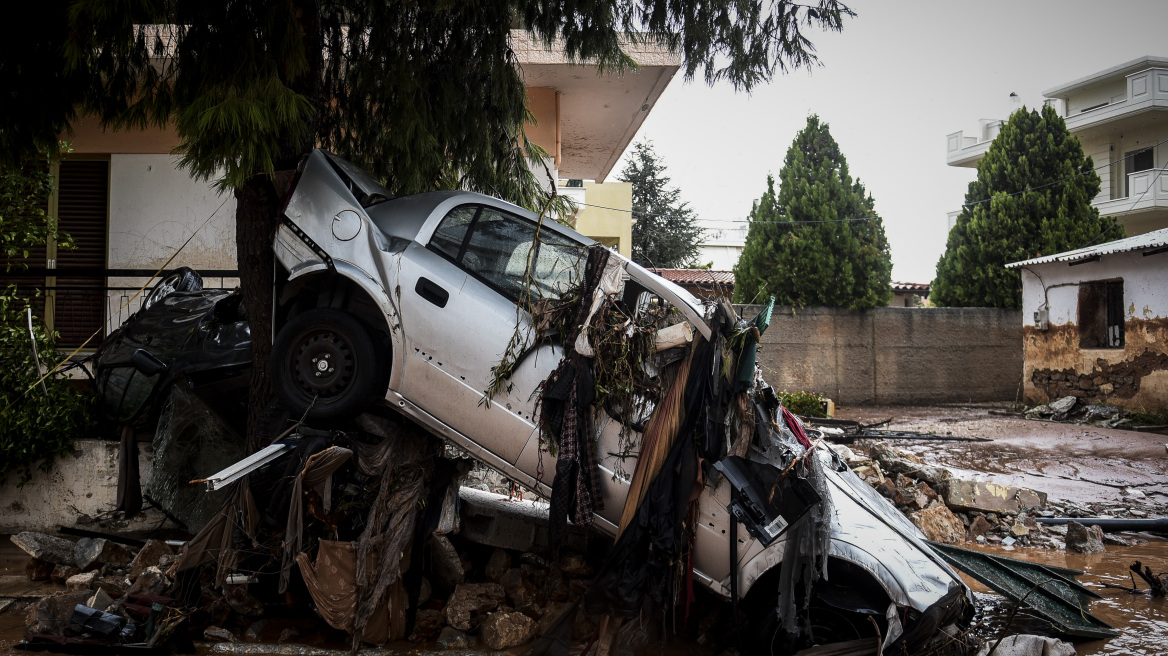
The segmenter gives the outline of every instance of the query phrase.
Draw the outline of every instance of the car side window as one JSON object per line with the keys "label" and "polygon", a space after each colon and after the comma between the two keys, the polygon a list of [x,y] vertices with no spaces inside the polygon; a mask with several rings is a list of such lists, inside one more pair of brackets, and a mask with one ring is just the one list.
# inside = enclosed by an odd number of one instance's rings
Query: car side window
{"label": "car side window", "polygon": [[443,219],[430,243],[432,248],[442,253],[513,301],[520,299],[526,285],[524,281],[525,273],[531,276],[530,295],[538,298],[557,297],[580,278],[583,262],[584,247],[550,230],[543,231],[536,246],[536,225],[532,222],[490,207],[464,206],[454,210]]}

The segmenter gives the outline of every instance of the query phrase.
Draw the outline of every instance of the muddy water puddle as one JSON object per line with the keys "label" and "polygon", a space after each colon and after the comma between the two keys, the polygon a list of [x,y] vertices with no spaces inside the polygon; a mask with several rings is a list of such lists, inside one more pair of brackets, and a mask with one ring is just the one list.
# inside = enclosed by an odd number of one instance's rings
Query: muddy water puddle
{"label": "muddy water puddle", "polygon": [[[964,545],[988,553],[1028,561],[1083,570],[1078,580],[1104,598],[1091,601],[1089,612],[1117,629],[1119,635],[1111,639],[1076,642],[1077,655],[1153,655],[1168,654],[1168,598],[1153,598],[1147,593],[1134,594],[1108,586],[1133,587],[1128,567],[1138,560],[1158,574],[1168,572],[1168,540],[1140,534],[1148,543],[1128,547],[1108,546],[1106,552],[1098,554],[1081,554],[1049,549],[1009,549],[998,546]],[[995,638],[1009,615],[1011,604],[979,583],[965,578],[978,595],[980,620],[984,622],[982,635]],[[1023,618],[1020,613],[1015,622],[1015,629],[1023,628],[1027,632],[1042,632],[1041,620]],[[1147,590],[1147,586],[1136,577],[1137,587]]]}

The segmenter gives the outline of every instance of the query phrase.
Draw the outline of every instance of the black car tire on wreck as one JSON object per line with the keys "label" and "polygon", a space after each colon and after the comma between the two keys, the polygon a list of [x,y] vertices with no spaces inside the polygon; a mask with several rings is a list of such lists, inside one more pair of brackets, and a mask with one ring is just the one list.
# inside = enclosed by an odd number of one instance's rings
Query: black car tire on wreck
{"label": "black car tire on wreck", "polygon": [[315,419],[330,419],[355,414],[385,391],[388,380],[387,359],[373,341],[364,325],[350,314],[339,310],[325,308],[309,310],[295,316],[281,328],[273,345],[271,374],[275,394],[297,415],[310,408],[308,416]]}

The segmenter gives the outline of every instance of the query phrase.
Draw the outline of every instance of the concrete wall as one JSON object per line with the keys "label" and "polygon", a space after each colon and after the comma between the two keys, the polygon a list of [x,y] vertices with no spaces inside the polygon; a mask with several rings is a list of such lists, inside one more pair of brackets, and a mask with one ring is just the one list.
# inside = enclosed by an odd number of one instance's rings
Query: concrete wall
{"label": "concrete wall", "polygon": [[[115,441],[91,440],[76,440],[71,454],[58,459],[49,473],[35,472],[33,478],[21,488],[16,487],[16,476],[10,476],[8,483],[0,487],[0,534],[31,530],[52,532],[61,524],[73,525],[79,516],[93,517],[112,510],[116,505],[119,443]],[[140,476],[144,482],[149,475],[153,452],[150,443],[140,443]]]}
{"label": "concrete wall", "polygon": [[[1015,400],[1022,372],[1022,323],[1019,311],[982,308],[907,308],[883,307],[861,312],[830,308],[805,308],[794,313],[788,308],[777,308],[762,339],[759,360],[765,380],[778,389],[815,391],[841,403],[888,403],[895,404]],[[757,305],[743,309],[746,317],[757,315]]]}
{"label": "concrete wall", "polygon": [[[1066,395],[1078,396],[1092,402],[1106,402],[1138,410],[1168,410],[1168,252],[1145,256],[1139,251],[1104,256],[1098,261],[1070,265],[1060,262],[1036,265],[1023,270],[1024,368],[1024,398],[1031,403],[1042,403]],[[1079,284],[1083,282],[1123,281],[1125,342],[1124,348],[1080,348],[1079,311]],[[1033,314],[1045,303],[1048,309],[1049,329],[1036,329]]]}

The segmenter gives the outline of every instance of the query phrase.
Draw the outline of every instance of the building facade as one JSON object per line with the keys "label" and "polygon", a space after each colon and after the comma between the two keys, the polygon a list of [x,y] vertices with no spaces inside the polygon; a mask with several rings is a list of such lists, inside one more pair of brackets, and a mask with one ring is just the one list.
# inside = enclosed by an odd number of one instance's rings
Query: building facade
{"label": "building facade", "polygon": [[[135,294],[159,269],[189,266],[201,272],[208,287],[234,287],[239,283],[235,247],[235,199],[230,192],[219,193],[210,182],[195,180],[179,167],[173,152],[180,142],[172,129],[105,131],[91,118],[81,118],[63,138],[73,149],[54,171],[58,188],[48,200],[48,211],[60,217],[62,229],[75,239],[76,249],[58,251],[55,244],[31,254],[26,271],[8,273],[3,282],[13,283],[30,296],[40,294],[39,309],[51,327],[61,333],[62,347],[96,346],[105,333],[119,326],[142,302]],[[631,193],[624,184],[602,184],[679,67],[680,58],[655,45],[635,45],[627,49],[639,69],[619,76],[601,75],[596,66],[570,63],[560,47],[547,48],[519,29],[512,34],[516,63],[523,69],[532,121],[527,127],[528,137],[550,155],[548,162],[530,162],[533,170],[549,189],[562,178],[598,180],[587,203],[624,209],[610,212],[584,210],[577,227],[585,234],[628,254],[631,244]],[[182,251],[172,262],[170,258],[182,246]]]}
{"label": "building facade", "polygon": [[[1068,129],[1080,139],[1085,154],[1091,156],[1102,183],[1100,192],[1093,201],[1102,216],[1113,216],[1120,220],[1128,235],[1138,235],[1168,226],[1168,147],[1168,57],[1145,56],[1043,91],[1045,103],[1051,105],[1065,118]],[[998,119],[982,119],[977,134],[967,137],[962,130],[947,136],[947,162],[950,166],[975,167],[999,132],[1003,121]],[[955,224],[957,212],[948,215],[949,228]]]}
{"label": "building facade", "polygon": [[1006,265],[1021,271],[1023,288],[1024,398],[1029,403],[1044,403],[1066,396],[1074,396],[1091,403],[1109,403],[1140,411],[1168,411],[1168,227],[1113,242]]}

